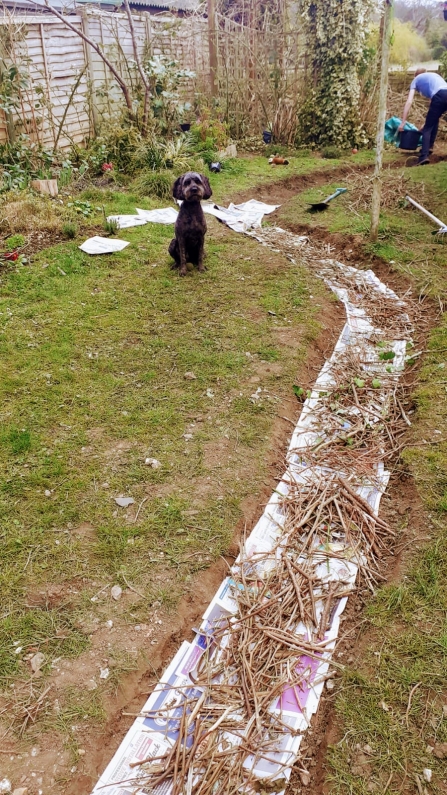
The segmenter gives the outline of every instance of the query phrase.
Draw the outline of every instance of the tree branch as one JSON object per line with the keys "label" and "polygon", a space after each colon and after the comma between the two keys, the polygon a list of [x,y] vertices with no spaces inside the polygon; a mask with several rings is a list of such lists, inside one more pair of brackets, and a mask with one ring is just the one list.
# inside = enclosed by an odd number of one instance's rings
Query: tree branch
{"label": "tree branch", "polygon": [[135,59],[139,73],[145,88],[145,93],[143,117],[142,128],[142,133],[143,137],[146,135],[147,129],[149,104],[150,86],[140,58],[131,11],[130,9],[128,0],[124,0],[124,6],[128,19],[134,54]]}

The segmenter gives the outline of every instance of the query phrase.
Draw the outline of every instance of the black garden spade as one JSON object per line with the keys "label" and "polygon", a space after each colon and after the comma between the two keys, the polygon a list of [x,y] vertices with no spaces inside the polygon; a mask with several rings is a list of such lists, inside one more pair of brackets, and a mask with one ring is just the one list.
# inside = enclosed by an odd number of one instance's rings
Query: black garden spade
{"label": "black garden spade", "polygon": [[308,209],[307,212],[311,213],[315,213],[322,212],[328,209],[330,202],[341,194],[347,192],[347,188],[338,188],[335,192],[324,200],[324,201],[311,204]]}

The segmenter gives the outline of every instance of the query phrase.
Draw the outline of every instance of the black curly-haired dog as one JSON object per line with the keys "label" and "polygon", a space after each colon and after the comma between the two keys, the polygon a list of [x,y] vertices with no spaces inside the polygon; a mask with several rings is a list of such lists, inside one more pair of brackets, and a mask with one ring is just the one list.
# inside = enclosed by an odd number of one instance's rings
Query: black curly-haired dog
{"label": "black curly-haired dog", "polygon": [[175,225],[175,236],[169,246],[169,253],[175,261],[173,267],[179,267],[179,276],[185,276],[187,261],[197,266],[200,272],[206,270],[203,263],[204,251],[204,239],[207,228],[204,214],[200,203],[202,199],[207,199],[211,197],[212,191],[207,177],[196,172],[187,172],[176,180],[173,186],[173,197],[182,201]]}

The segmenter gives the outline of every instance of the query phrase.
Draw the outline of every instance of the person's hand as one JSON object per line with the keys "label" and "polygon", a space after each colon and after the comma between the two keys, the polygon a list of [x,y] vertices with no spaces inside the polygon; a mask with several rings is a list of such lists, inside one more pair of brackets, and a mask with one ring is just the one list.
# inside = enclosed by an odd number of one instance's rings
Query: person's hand
{"label": "person's hand", "polygon": [[399,131],[399,133],[403,131],[405,126],[405,122],[402,122],[399,126],[397,130],[398,133]]}

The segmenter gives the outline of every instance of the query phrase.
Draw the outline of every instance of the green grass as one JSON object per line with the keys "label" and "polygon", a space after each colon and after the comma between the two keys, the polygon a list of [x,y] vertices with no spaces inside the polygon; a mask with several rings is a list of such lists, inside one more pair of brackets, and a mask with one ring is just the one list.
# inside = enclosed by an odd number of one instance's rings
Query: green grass
{"label": "green grass", "polygon": [[[65,750],[69,752],[71,764],[77,764],[81,758],[79,753],[80,749],[85,743],[84,731],[86,726],[93,727],[98,731],[106,720],[106,714],[102,702],[102,697],[98,691],[87,691],[83,688],[70,686],[66,688],[57,703],[57,709],[46,714],[42,724],[45,732],[57,732],[61,738]],[[63,785],[69,782],[62,780],[57,783]]]}
{"label": "green grass", "polygon": [[[355,235],[363,244],[365,253],[377,256],[414,281],[426,294],[436,298],[443,295],[445,288],[445,269],[447,240],[433,237],[431,233],[437,228],[432,222],[414,208],[404,202],[405,196],[396,193],[395,206],[381,211],[378,242],[374,244],[368,242],[370,222],[369,212],[365,210],[350,211],[350,202],[355,199],[355,191],[348,178],[334,182],[329,179],[326,184],[302,191],[280,208],[279,216],[287,224],[306,224],[312,228],[323,227],[332,233]],[[418,168],[393,168],[386,177],[391,187],[401,174],[410,180],[409,193],[438,217],[445,220],[445,186],[447,182],[447,163],[441,162],[430,166],[423,174]],[[324,214],[311,214],[307,212],[309,204],[322,201],[339,187],[347,187],[349,192],[336,198]]]}
{"label": "green grass", "polygon": [[[1,378],[0,467],[1,545],[0,682],[27,671],[24,658],[31,646],[48,652],[48,657],[78,655],[89,641],[77,628],[92,608],[102,621],[109,615],[108,601],[92,605],[90,598],[104,584],[131,582],[144,596],[137,605],[120,602],[120,622],[133,623],[157,600],[172,608],[197,573],[226,551],[245,496],[257,493],[266,474],[265,460],[278,402],[290,392],[296,370],[319,331],[318,312],[325,289],[307,271],[261,249],[257,243],[229,231],[209,220],[207,272],[202,278],[195,272],[182,280],[171,270],[167,249],[173,229],[150,224],[118,234],[132,244],[114,256],[89,257],[79,250],[79,239],[58,244],[35,255],[28,267],[11,268],[1,274],[0,329]],[[160,207],[160,200],[143,200],[136,193],[88,189],[79,199],[104,208],[106,214],[134,212],[136,206]],[[216,197],[264,176],[272,178],[265,160],[257,159],[252,170],[215,176]],[[45,592],[48,582],[62,589],[57,604],[28,607],[31,594]],[[121,494],[132,496],[136,504],[128,511],[118,507],[113,499]],[[251,400],[258,384],[250,381],[260,371],[261,400]],[[295,339],[294,349],[281,342],[285,327]],[[159,470],[145,464],[146,456],[160,460]],[[89,219],[94,225],[103,215],[99,211]],[[269,365],[281,366],[281,380]],[[195,381],[183,376],[193,370]],[[62,627],[65,640],[57,638]]]}

